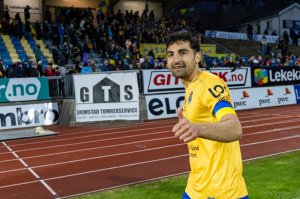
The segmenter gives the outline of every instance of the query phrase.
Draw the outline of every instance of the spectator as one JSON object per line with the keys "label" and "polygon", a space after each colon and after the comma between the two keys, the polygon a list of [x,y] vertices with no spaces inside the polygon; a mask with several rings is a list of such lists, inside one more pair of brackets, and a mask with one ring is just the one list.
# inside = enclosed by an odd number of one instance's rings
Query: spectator
{"label": "spectator", "polygon": [[26,71],[26,76],[29,77],[39,77],[41,76],[37,68],[37,63],[33,61],[32,61]]}
{"label": "spectator", "polygon": [[49,7],[46,7],[46,12],[45,10],[46,17],[46,21],[50,23],[51,23],[52,19],[51,21],[52,18],[52,15],[49,9]]}
{"label": "spectator", "polygon": [[3,65],[3,61],[1,59],[0,62],[0,78],[5,78],[6,76],[6,74],[5,69]]}
{"label": "spectator", "polygon": [[53,64],[51,63],[49,63],[44,71],[44,76],[48,77],[49,76],[53,76],[52,67]]}
{"label": "spectator", "polygon": [[287,44],[286,41],[285,41],[283,36],[280,36],[276,43],[276,47],[278,52],[278,54],[280,54],[284,56],[286,55],[288,47],[287,48]]}
{"label": "spectator", "polygon": [[25,75],[23,67],[21,62],[19,61],[18,60],[17,64],[12,64],[12,66],[8,68],[8,78],[21,78],[25,77]]}
{"label": "spectator", "polygon": [[141,69],[152,69],[153,68],[150,63],[150,56],[147,56],[145,60],[143,60],[145,61],[141,63]]}
{"label": "spectator", "polygon": [[92,73],[93,72],[91,68],[88,64],[87,62],[86,62],[80,72],[81,73],[85,74]]}
{"label": "spectator", "polygon": [[249,40],[253,40],[253,27],[250,23],[247,27],[247,35]]}
{"label": "spectator", "polygon": [[297,48],[298,44],[298,40],[299,36],[296,32],[294,28],[290,28],[290,36],[292,41],[292,45],[295,45]]}
{"label": "spectator", "polygon": [[68,74],[69,70],[67,69],[65,65],[63,65],[59,66],[59,69],[58,69],[60,76],[64,77]]}
{"label": "spectator", "polygon": [[261,41],[262,49],[261,54],[264,55],[267,53],[268,44],[266,36],[266,34],[263,34]]}
{"label": "spectator", "polygon": [[40,59],[37,64],[37,69],[40,75],[40,76],[44,76],[44,72],[42,66],[42,62]]}
{"label": "spectator", "polygon": [[4,17],[7,22],[9,22],[10,18],[8,5],[5,5],[4,10]]}
{"label": "spectator", "polygon": [[38,19],[35,24],[36,35],[36,39],[41,40],[43,36],[43,34],[40,22],[39,21]]}
{"label": "spectator", "polygon": [[27,4],[24,8],[24,17],[25,21],[30,21],[30,12],[28,11],[32,8],[28,5]]}

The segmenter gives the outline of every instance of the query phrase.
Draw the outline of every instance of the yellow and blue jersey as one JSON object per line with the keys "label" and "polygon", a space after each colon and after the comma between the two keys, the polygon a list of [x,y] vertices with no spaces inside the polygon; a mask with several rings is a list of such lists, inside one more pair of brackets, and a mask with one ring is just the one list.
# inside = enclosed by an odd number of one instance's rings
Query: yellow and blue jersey
{"label": "yellow and blue jersey", "polygon": [[[186,189],[186,193],[193,199],[206,199],[210,198],[221,199],[235,199],[244,197],[248,195],[247,190],[242,173],[242,160],[239,141],[236,141],[228,143],[219,142],[201,138],[198,138],[188,143],[188,145],[190,164],[191,169]],[[216,123],[226,114],[236,114],[233,108],[233,104],[230,96],[230,92],[224,81],[217,76],[203,70],[187,87],[186,90],[185,99],[183,107],[183,114],[191,123]]]}

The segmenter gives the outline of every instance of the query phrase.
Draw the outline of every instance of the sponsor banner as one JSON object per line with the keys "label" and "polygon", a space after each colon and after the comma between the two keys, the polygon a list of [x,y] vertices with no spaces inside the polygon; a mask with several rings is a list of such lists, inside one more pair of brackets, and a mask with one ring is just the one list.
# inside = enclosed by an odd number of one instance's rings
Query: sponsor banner
{"label": "sponsor banner", "polygon": [[23,1],[17,0],[4,0],[4,5],[8,5],[8,10],[9,8],[10,14],[9,12],[11,18],[15,18],[14,17],[16,13],[20,13],[20,16],[23,23],[24,23],[24,9],[27,5],[30,7],[29,11],[30,15],[30,21],[32,22],[36,22],[37,20],[41,21],[42,7],[41,8],[42,2],[42,0],[21,0]]}
{"label": "sponsor banner", "polygon": [[145,96],[147,108],[147,112],[148,118],[149,120],[156,119],[171,118],[176,117],[176,111],[178,107],[182,107],[183,106],[184,98],[184,93],[171,93],[171,94],[151,95],[149,95]]}
{"label": "sponsor banner", "polygon": [[[206,37],[215,38],[231,39],[235,40],[248,40],[247,34],[245,33],[232,32],[216,31],[211,30],[207,30],[205,31],[205,35]],[[267,42],[270,43],[276,43],[277,39],[278,41],[278,36],[266,35]],[[263,35],[258,35],[254,34],[253,36],[253,40],[256,41],[260,42],[262,38]]]}
{"label": "sponsor banner", "polygon": [[[299,97],[295,96],[296,88],[294,91],[294,86],[290,86],[267,87],[259,88],[255,88],[233,89],[230,91],[235,110],[241,110],[266,107],[279,106],[285,105],[296,104],[296,98],[298,98],[300,104],[300,84],[297,88]],[[184,99],[184,93],[169,93],[171,94],[149,95],[145,96],[146,99],[148,120],[156,119],[171,118],[176,117],[176,110],[178,107],[183,105]]]}
{"label": "sponsor banner", "polygon": [[139,92],[136,72],[121,72],[123,73],[98,74],[74,75],[75,96],[76,106],[76,122],[102,121],[109,120],[139,120]]}
{"label": "sponsor banner", "polygon": [[162,44],[148,43],[141,43],[140,46],[140,52],[143,57],[146,57],[149,51],[152,49],[154,53],[156,59],[158,57],[165,58],[166,58],[166,44]]}
{"label": "sponsor banner", "polygon": [[234,108],[237,110],[241,110],[248,109],[268,107],[286,105],[292,104],[296,104],[296,99],[294,91],[294,86],[289,86],[268,87],[258,88],[236,89],[231,89],[231,96],[234,104]]}
{"label": "sponsor banner", "polygon": [[11,106],[4,106],[0,107],[0,121],[1,123],[0,130],[6,129],[10,129],[28,127],[44,125],[48,125],[57,124],[59,119],[59,113],[58,104],[56,103],[44,103],[40,104],[21,105]]}
{"label": "sponsor banner", "polygon": [[[143,82],[144,94],[165,93],[171,93],[183,91],[185,90],[181,82],[178,78],[173,77],[171,72],[168,70],[143,70]],[[215,68],[210,70],[210,72],[217,75],[226,82],[229,88],[234,88],[251,87],[251,78],[250,71],[249,67],[244,67],[231,72],[230,68],[221,67],[223,68]]]}
{"label": "sponsor banner", "polygon": [[296,98],[297,104],[300,104],[300,85],[294,85],[295,96]]}
{"label": "sponsor banner", "polygon": [[262,87],[271,86],[284,85],[299,84],[300,82],[300,68],[292,67],[265,67],[255,68],[255,67],[251,69],[252,71],[252,87]]}
{"label": "sponsor banner", "polygon": [[185,90],[183,85],[182,84],[181,79],[180,81],[177,77],[176,79],[169,70],[161,69],[163,70],[143,70],[142,72],[143,78],[143,82],[144,94],[165,93],[176,92]]}
{"label": "sponsor banner", "polygon": [[216,54],[216,44],[201,44],[200,47],[202,54],[209,55],[207,56],[212,56]]}
{"label": "sponsor banner", "polygon": [[250,68],[248,67],[237,68],[236,70],[231,72],[231,69],[226,67],[227,68],[222,68],[224,67],[220,68],[214,68],[210,70],[210,72],[218,76],[225,81],[229,88],[234,88],[251,87],[251,79]]}
{"label": "sponsor banner", "polygon": [[50,99],[49,94],[49,90],[48,79],[46,78],[4,78],[0,79],[0,103],[7,102],[22,101],[41,100],[45,100]]}

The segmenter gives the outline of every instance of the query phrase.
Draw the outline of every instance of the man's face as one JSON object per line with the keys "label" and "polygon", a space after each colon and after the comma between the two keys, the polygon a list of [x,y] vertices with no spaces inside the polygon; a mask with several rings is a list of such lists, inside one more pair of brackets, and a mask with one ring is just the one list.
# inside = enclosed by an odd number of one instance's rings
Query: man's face
{"label": "man's face", "polygon": [[167,49],[167,61],[168,67],[172,73],[174,77],[182,79],[187,81],[191,81],[198,73],[199,69],[198,64],[200,60],[200,54],[195,52],[190,46],[189,42],[180,41],[170,45]]}

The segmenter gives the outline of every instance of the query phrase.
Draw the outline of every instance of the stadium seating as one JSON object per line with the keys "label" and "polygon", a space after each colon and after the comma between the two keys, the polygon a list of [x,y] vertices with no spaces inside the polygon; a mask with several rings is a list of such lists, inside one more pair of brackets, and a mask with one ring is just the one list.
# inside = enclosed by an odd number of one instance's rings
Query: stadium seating
{"label": "stadium seating", "polygon": [[[47,66],[49,62],[53,62],[53,56],[47,47],[49,47],[49,44],[45,44],[43,40],[36,40],[29,35],[25,35],[25,38],[20,39],[13,36],[5,35],[0,34],[0,49],[1,57],[4,63],[4,67],[6,68],[13,63],[15,63],[19,61],[23,62],[29,59],[32,60],[41,60],[42,62],[43,68]],[[37,46],[38,44],[40,47],[39,49]]]}

